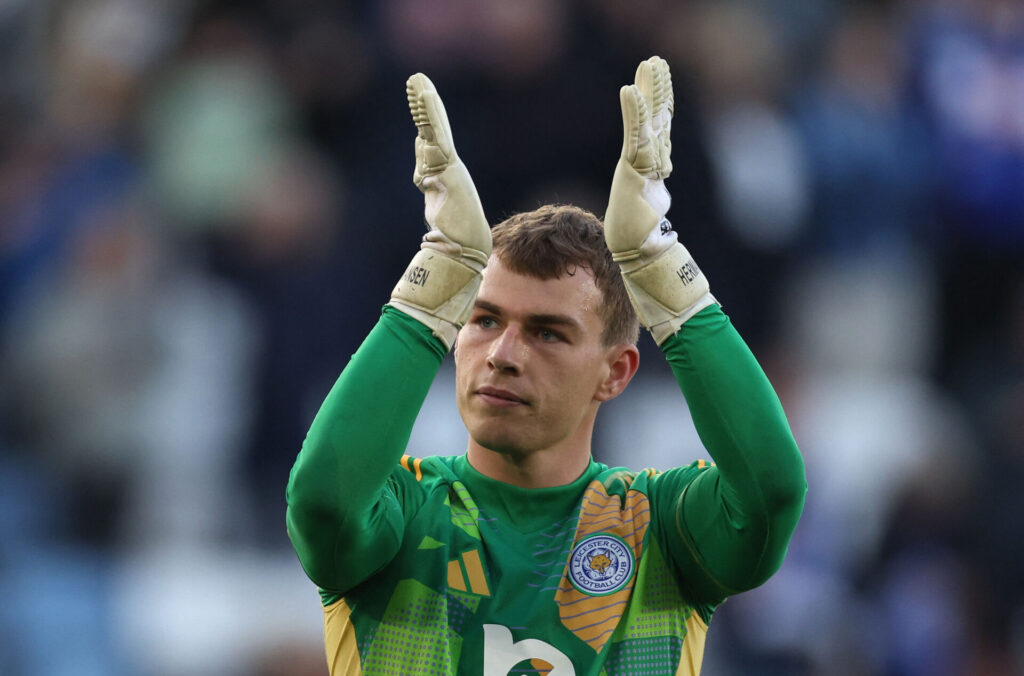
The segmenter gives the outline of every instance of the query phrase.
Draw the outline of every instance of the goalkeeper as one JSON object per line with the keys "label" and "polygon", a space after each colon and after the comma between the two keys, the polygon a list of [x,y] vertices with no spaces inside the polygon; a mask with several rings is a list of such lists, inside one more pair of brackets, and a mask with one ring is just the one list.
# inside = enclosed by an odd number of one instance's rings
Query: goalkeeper
{"label": "goalkeeper", "polygon": [[[430,80],[418,73],[406,85],[417,132],[414,181],[424,194],[429,231],[377,323],[327,396],[307,435],[289,478],[287,526],[304,570],[321,591],[328,663],[332,674],[527,674],[570,675],[699,673],[708,622],[725,597],[760,585],[779,568],[802,508],[806,486],[801,458],[776,395],[758,364],[709,291],[709,284],[665,218],[671,200],[663,182],[671,170],[669,135],[674,101],[668,65],[656,56],[639,65],[635,83],[620,90],[625,136],[604,222],[577,207],[548,206],[512,217],[490,230],[468,171],[456,153],[445,110]],[[664,471],[609,468],[591,458],[591,439],[599,404],[620,395],[638,368],[638,317],[663,350],[714,465],[699,461]],[[470,435],[466,454],[451,457],[405,455],[412,426],[444,355],[454,346],[458,408]]]}

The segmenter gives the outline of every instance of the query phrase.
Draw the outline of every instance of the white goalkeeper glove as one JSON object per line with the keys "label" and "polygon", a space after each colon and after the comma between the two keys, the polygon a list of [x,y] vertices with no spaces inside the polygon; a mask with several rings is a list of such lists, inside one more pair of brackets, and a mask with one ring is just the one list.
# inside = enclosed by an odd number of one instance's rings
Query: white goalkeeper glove
{"label": "white goalkeeper glove", "polygon": [[491,235],[477,192],[468,171],[456,153],[448,120],[443,104],[432,82],[424,74],[418,73],[407,79],[407,92],[410,110],[418,131],[415,143],[416,162],[413,179],[425,196],[425,218],[429,228],[418,252],[393,290],[390,304],[408,314],[430,328],[450,350],[457,333],[470,314],[481,282],[481,274],[491,253]]}
{"label": "white goalkeeper glove", "polygon": [[614,174],[607,211],[604,219],[606,243],[620,266],[625,285],[641,323],[648,328],[658,345],[676,333],[686,320],[715,301],[709,290],[709,283],[684,246],[677,241],[677,234],[665,216],[672,200],[664,181],[672,171],[670,132],[674,104],[670,70],[666,61],[655,55],[640,64],[636,72],[635,84],[622,87],[620,94],[624,132],[623,149]]}

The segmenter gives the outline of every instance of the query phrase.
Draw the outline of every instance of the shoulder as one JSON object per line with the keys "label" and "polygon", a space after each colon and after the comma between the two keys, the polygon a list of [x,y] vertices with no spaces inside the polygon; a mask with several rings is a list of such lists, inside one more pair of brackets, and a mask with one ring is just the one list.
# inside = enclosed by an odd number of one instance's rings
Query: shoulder
{"label": "shoulder", "polygon": [[394,467],[386,481],[391,493],[398,502],[407,521],[413,518],[423,505],[440,500],[438,494],[446,495],[456,477],[452,467],[451,458],[443,456],[430,456],[421,458],[404,454]]}
{"label": "shoulder", "polygon": [[413,481],[425,488],[439,484],[448,484],[457,479],[454,467],[455,456],[429,456],[420,458],[410,455],[403,455],[392,474],[398,477],[403,481]]}
{"label": "shoulder", "polygon": [[645,492],[650,478],[657,474],[657,470],[651,468],[635,471],[622,467],[605,467],[595,478],[609,495],[618,495],[623,498],[628,491],[636,491]]}
{"label": "shoulder", "polygon": [[663,471],[652,467],[636,471],[621,467],[605,467],[595,478],[609,495],[616,495],[625,499],[627,492],[639,492],[652,497],[655,492],[668,489],[669,485],[678,489],[687,484],[701,474],[714,468],[714,463],[701,459],[686,465]]}

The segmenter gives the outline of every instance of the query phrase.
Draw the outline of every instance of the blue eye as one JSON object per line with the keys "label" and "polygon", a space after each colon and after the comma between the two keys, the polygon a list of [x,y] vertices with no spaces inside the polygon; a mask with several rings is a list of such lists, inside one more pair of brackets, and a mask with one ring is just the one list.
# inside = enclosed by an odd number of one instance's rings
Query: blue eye
{"label": "blue eye", "polygon": [[549,329],[540,329],[538,334],[541,339],[546,342],[555,342],[561,340],[561,336],[557,333]]}
{"label": "blue eye", "polygon": [[489,328],[493,328],[496,326],[496,322],[494,318],[488,316],[484,316],[477,319],[477,324],[483,328],[487,329]]}

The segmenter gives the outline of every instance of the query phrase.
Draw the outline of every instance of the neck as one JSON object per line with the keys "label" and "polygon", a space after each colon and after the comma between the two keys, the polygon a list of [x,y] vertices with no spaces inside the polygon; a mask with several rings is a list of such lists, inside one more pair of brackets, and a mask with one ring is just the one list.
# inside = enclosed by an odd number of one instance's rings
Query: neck
{"label": "neck", "polygon": [[472,467],[487,477],[523,488],[543,488],[566,485],[580,477],[589,465],[591,456],[591,437],[593,426],[592,420],[590,425],[581,425],[575,434],[548,448],[526,451],[498,452],[482,446],[470,437],[467,453],[467,457]]}

